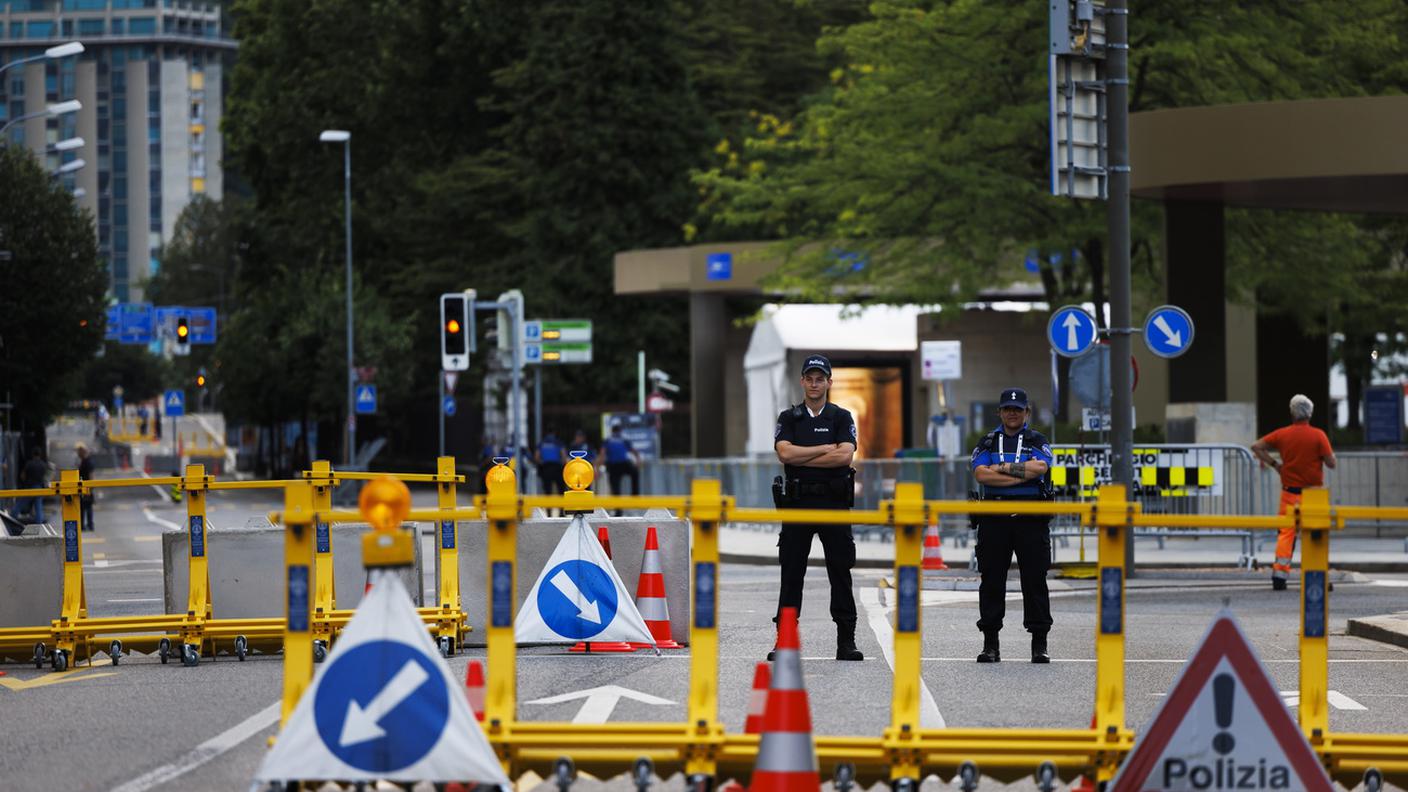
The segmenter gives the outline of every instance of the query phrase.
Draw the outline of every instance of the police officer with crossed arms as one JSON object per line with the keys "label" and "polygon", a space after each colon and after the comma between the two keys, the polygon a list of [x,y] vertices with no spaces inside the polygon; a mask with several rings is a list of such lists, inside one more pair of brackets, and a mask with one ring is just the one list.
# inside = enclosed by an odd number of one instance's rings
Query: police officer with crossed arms
{"label": "police officer with crossed arms", "polygon": [[[850,411],[828,401],[832,370],[828,357],[818,354],[808,356],[802,367],[803,402],[780,413],[775,429],[775,449],[785,475],[774,480],[774,501],[779,508],[822,509],[850,509],[854,500],[854,471],[850,466],[857,447],[857,429]],[[781,574],[778,614],[784,606],[801,609],[804,579],[814,534],[821,538],[831,590],[830,613],[837,627],[837,660],[858,661],[865,659],[854,643],[857,617],[851,574],[857,556],[851,525],[784,523],[778,543]]]}
{"label": "police officer with crossed arms", "polygon": [[[1005,614],[1006,582],[1014,551],[1019,563],[1025,627],[1031,634],[1031,662],[1050,663],[1046,640],[1052,621],[1046,576],[1050,563],[1049,515],[976,515],[977,541],[975,552],[981,577],[977,626],[984,636],[983,648],[976,661],[980,663],[1000,663],[999,635]],[[1046,437],[1028,427],[1031,412],[1026,392],[1019,387],[1002,390],[999,403],[1000,426],[984,437],[972,453],[971,466],[976,483],[978,499],[988,501],[1030,501],[1051,499],[1047,476],[1053,458]]]}

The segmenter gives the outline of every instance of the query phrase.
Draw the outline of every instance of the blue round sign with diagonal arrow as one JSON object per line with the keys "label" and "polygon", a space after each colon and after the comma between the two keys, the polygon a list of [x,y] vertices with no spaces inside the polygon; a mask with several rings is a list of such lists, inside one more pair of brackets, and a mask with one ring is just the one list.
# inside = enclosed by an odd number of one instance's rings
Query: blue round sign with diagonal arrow
{"label": "blue round sign with diagonal arrow", "polygon": [[442,738],[450,716],[449,695],[442,671],[424,650],[398,640],[379,640],[362,643],[337,656],[322,676],[314,703],[314,718],[318,735],[332,754],[348,765],[370,773],[392,773],[412,765],[424,758]]}
{"label": "blue round sign with diagonal arrow", "polygon": [[1048,341],[1055,352],[1066,357],[1079,357],[1091,349],[1097,341],[1098,329],[1093,317],[1080,306],[1068,305],[1058,309],[1052,314],[1048,324]]}
{"label": "blue round sign with diagonal arrow", "polygon": [[544,623],[555,633],[569,639],[584,640],[599,634],[613,621],[619,605],[615,582],[602,568],[588,561],[575,559],[561,563],[548,572],[538,590],[537,604]]}
{"label": "blue round sign with diagonal arrow", "polygon": [[1153,354],[1165,358],[1175,358],[1185,353],[1192,343],[1194,334],[1194,324],[1188,313],[1179,307],[1171,305],[1163,305],[1152,310],[1148,315],[1144,324],[1143,331],[1146,345]]}

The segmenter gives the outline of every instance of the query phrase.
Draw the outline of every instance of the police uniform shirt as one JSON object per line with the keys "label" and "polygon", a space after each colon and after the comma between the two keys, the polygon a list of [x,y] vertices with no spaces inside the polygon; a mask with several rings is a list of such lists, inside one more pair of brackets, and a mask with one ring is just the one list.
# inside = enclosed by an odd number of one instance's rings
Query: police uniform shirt
{"label": "police uniform shirt", "polygon": [[[786,441],[798,446],[813,446],[837,443],[847,443],[857,447],[857,429],[852,415],[845,409],[828,402],[814,418],[805,404],[785,410],[778,417],[775,429],[775,443]],[[824,468],[804,466],[785,465],[786,478],[807,481],[828,480],[845,476],[848,468]]]}
{"label": "police uniform shirt", "polygon": [[[1020,432],[1014,436],[1008,435],[1002,427],[985,436],[974,450],[971,458],[970,469],[993,464],[1039,460],[1050,466],[1054,459],[1046,438],[1038,432],[1030,430],[1025,423]],[[1042,481],[1038,478],[1005,487],[990,487],[988,494],[1019,498],[1038,498],[1042,492]]]}

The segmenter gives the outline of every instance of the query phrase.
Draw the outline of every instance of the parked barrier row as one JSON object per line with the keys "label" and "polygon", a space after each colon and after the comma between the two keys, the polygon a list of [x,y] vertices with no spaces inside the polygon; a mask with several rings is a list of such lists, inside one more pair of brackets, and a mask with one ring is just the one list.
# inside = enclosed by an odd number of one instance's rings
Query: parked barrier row
{"label": "parked barrier row", "polygon": [[[1029,774],[1035,760],[1050,761],[1063,771],[1091,772],[1098,781],[1109,781],[1134,740],[1125,720],[1125,546],[1136,528],[1156,526],[1206,530],[1301,529],[1302,542],[1302,625],[1322,625],[1321,629],[1301,629],[1298,725],[1331,772],[1350,782],[1372,765],[1400,783],[1408,777],[1408,735],[1333,733],[1329,729],[1326,577],[1330,534],[1350,519],[1408,520],[1408,508],[1331,507],[1328,490],[1307,490],[1299,508],[1281,516],[1148,514],[1118,485],[1102,486],[1095,500],[1087,503],[926,501],[920,483],[902,482],[876,509],[851,511],[742,508],[722,493],[718,480],[694,479],[688,496],[597,496],[582,490],[555,496],[518,495],[513,472],[502,466],[490,472],[488,496],[476,496],[470,509],[410,510],[407,520],[488,518],[487,556],[488,648],[484,729],[507,772],[550,772],[554,761],[565,754],[598,775],[625,772],[643,755],[666,771],[681,770],[693,778],[743,776],[757,759],[758,735],[727,733],[718,716],[719,657],[718,530],[722,522],[884,525],[894,532],[897,603],[890,726],[879,737],[814,737],[822,772],[831,773],[842,761],[855,764],[859,779],[918,780],[933,772],[949,777],[963,761],[976,761],[994,777],[1011,779]],[[521,721],[517,716],[514,616],[517,526],[537,507],[567,510],[670,508],[693,523],[688,718],[680,723],[616,723],[593,725]],[[1097,530],[1100,586],[1095,644],[1097,661],[1092,729],[922,728],[920,724],[922,618],[918,618],[924,528],[937,518],[974,514],[1062,515]],[[318,510],[303,489],[288,488],[284,513],[274,516],[286,526],[286,579],[296,582],[312,558],[308,527],[319,520],[354,521],[358,513]],[[285,720],[311,680],[310,632],[291,629],[285,638]],[[305,621],[291,609],[289,625]]]}
{"label": "parked barrier row", "polygon": [[[0,628],[0,655],[32,655],[37,668],[47,662],[57,672],[103,648],[117,665],[124,651],[156,652],[165,663],[170,656],[190,666],[225,649],[242,660],[251,650],[275,651],[284,644],[285,618],[215,618],[210,587],[207,494],[216,490],[272,490],[297,488],[322,510],[330,510],[333,489],[346,480],[373,478],[373,474],[334,471],[328,461],[317,461],[296,481],[217,481],[199,464],[187,465],[185,476],[80,480],[76,470],[62,470],[59,480],[44,489],[0,490],[0,498],[57,495],[60,501],[63,548],[63,585],[58,617],[48,625]],[[80,499],[99,489],[155,486],[170,486],[177,498],[185,503],[188,541],[188,588],[185,613],[121,617],[90,616],[84,579]],[[438,542],[441,571],[435,606],[417,609],[446,655],[459,651],[469,627],[460,599],[457,525],[446,523],[439,530],[449,540]],[[311,540],[315,562],[314,589],[308,597],[314,642],[309,648],[310,657],[321,658],[353,613],[336,607],[330,520],[315,524]],[[455,473],[453,457],[441,457],[435,474],[401,474],[394,477],[411,482],[436,482],[439,506],[451,510],[456,504],[456,486],[465,480]]]}

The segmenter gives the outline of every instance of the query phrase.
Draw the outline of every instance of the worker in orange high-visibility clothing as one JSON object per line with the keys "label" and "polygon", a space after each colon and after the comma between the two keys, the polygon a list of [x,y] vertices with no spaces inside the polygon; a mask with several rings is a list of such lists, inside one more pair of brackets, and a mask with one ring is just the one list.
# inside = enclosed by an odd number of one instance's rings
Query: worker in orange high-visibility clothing
{"label": "worker in orange high-visibility clothing", "polygon": [[[1262,462],[1273,467],[1279,472],[1282,486],[1279,514],[1284,514],[1301,502],[1303,488],[1323,486],[1322,464],[1333,469],[1336,465],[1336,459],[1325,432],[1308,424],[1314,408],[1312,401],[1302,394],[1296,394],[1289,402],[1292,423],[1266,435],[1252,445],[1251,450]],[[1297,532],[1288,526],[1279,531],[1272,577],[1273,590],[1286,590]],[[1280,453],[1280,461],[1276,460],[1269,452],[1274,449]]]}

